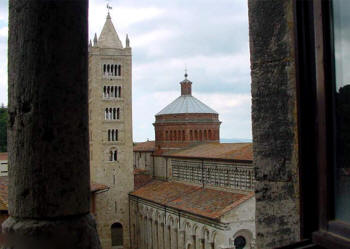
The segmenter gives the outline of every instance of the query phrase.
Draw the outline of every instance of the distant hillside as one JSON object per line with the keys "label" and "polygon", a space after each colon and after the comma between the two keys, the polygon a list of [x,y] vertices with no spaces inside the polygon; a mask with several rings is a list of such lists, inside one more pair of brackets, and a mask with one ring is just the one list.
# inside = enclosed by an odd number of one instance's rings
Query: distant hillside
{"label": "distant hillside", "polygon": [[0,107],[0,152],[7,152],[7,108],[3,107]]}
{"label": "distant hillside", "polygon": [[220,139],[220,142],[223,143],[251,143],[252,141],[252,139],[238,138],[224,138]]}

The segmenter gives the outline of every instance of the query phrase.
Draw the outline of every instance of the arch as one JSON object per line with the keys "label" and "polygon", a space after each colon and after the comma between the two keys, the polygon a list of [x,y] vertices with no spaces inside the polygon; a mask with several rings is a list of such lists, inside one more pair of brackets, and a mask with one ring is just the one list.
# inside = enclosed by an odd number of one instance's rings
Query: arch
{"label": "arch", "polygon": [[122,89],[120,85],[118,88],[118,96],[120,99],[121,95],[121,89]]}
{"label": "arch", "polygon": [[123,245],[123,227],[121,223],[115,223],[111,225],[111,235],[112,247],[122,247]]}
{"label": "arch", "polygon": [[120,108],[117,108],[117,118],[119,121],[120,117]]}

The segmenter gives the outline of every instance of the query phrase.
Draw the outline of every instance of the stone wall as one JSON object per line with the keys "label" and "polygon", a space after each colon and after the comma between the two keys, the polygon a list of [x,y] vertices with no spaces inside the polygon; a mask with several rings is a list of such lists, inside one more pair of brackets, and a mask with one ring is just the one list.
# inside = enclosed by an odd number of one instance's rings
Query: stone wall
{"label": "stone wall", "polygon": [[300,234],[299,186],[298,171],[298,151],[297,128],[295,54],[294,34],[295,24],[293,17],[294,1],[284,0],[277,1],[273,0],[258,1],[254,0],[249,0],[249,22],[252,89],[252,116],[254,152],[254,162],[256,169],[256,213],[257,247],[261,249],[278,247],[299,240]]}
{"label": "stone wall", "polygon": [[223,221],[204,219],[201,217],[191,215],[187,213],[180,213],[175,210],[163,208],[165,207],[154,203],[134,198],[130,198],[131,212],[131,224],[132,248],[135,249],[234,249],[233,241],[235,237],[241,235],[245,236],[248,245],[244,248],[251,249],[255,248],[254,206],[255,202],[254,198],[245,202],[238,208],[227,213]]}
{"label": "stone wall", "polygon": [[[103,249],[111,249],[112,245],[111,234],[111,226],[115,223],[120,223],[123,227],[123,236],[124,248],[129,248],[129,217],[128,194],[134,189],[133,166],[132,117],[132,104],[131,100],[132,84],[132,57],[131,48],[101,48],[97,45],[89,48],[89,102],[90,158],[91,176],[93,181],[108,186],[110,190],[100,193],[96,193],[95,202],[95,215],[97,224],[97,228]],[[121,65],[121,76],[110,76],[103,74],[103,66],[104,64]],[[121,86],[121,96],[116,98],[106,98],[104,95],[104,86]],[[120,118],[116,120],[106,120],[105,115],[105,108],[120,108]],[[108,130],[118,129],[118,141],[108,141]],[[117,159],[110,161],[110,151],[117,151]]]}

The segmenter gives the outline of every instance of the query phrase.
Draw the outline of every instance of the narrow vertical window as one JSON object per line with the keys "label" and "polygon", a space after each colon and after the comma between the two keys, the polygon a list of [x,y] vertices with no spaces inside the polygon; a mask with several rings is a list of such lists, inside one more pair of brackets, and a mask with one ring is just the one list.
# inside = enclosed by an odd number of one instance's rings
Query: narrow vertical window
{"label": "narrow vertical window", "polygon": [[121,65],[119,65],[118,68],[118,76],[121,76]]}
{"label": "narrow vertical window", "polygon": [[114,87],[112,85],[111,89],[111,93],[110,96],[113,97],[114,97]]}
{"label": "narrow vertical window", "polygon": [[119,121],[120,117],[120,108],[117,108],[117,118]]}
{"label": "narrow vertical window", "polygon": [[114,131],[113,129],[111,132],[111,140],[114,141],[114,135],[115,137]]}
{"label": "narrow vertical window", "polygon": [[115,130],[115,141],[118,141],[118,130]]}
{"label": "narrow vertical window", "polygon": [[113,97],[117,98],[118,94],[118,87],[116,86],[114,86],[115,90],[115,96]]}
{"label": "narrow vertical window", "polygon": [[112,140],[111,139],[111,132],[112,131],[108,130],[108,141]]}
{"label": "narrow vertical window", "polygon": [[115,72],[115,76],[118,76],[118,69],[117,65],[114,65]]}
{"label": "narrow vertical window", "polygon": [[113,120],[116,120],[116,108],[113,108]]}
{"label": "narrow vertical window", "polygon": [[106,97],[106,86],[104,86],[103,89],[103,97]]}
{"label": "narrow vertical window", "polygon": [[107,72],[109,76],[110,74],[110,65],[108,63],[107,68]]}
{"label": "narrow vertical window", "polygon": [[119,86],[118,89],[118,96],[120,99],[121,95],[121,86]]}
{"label": "narrow vertical window", "polygon": [[104,64],[103,67],[103,72],[105,76],[106,73],[106,64]]}
{"label": "narrow vertical window", "polygon": [[114,153],[114,161],[117,161],[117,150],[115,150]]}
{"label": "narrow vertical window", "polygon": [[109,120],[113,119],[112,118],[112,108],[110,108],[109,111]]}
{"label": "narrow vertical window", "polygon": [[108,118],[108,108],[106,108],[105,111],[105,120],[109,119]]}
{"label": "narrow vertical window", "polygon": [[108,85],[107,90],[107,99],[110,95],[110,87]]}

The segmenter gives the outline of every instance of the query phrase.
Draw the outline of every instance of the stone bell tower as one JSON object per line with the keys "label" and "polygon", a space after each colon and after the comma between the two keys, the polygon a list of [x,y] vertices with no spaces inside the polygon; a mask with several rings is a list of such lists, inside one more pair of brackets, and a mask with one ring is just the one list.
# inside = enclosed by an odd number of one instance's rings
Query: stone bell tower
{"label": "stone bell tower", "polygon": [[129,231],[128,193],[133,190],[132,137],[132,53],[128,36],[127,36],[124,48],[114,27],[109,12],[99,38],[95,35],[94,40],[89,45],[89,124],[90,146],[90,164],[92,181],[109,186],[109,190],[96,195],[95,208],[97,227],[103,249],[120,248],[129,248],[130,244]]}

